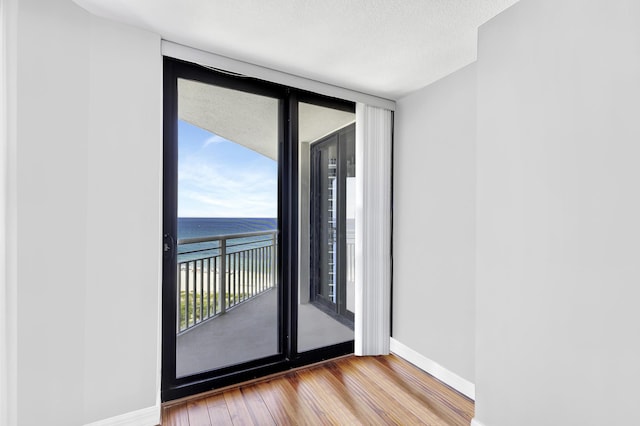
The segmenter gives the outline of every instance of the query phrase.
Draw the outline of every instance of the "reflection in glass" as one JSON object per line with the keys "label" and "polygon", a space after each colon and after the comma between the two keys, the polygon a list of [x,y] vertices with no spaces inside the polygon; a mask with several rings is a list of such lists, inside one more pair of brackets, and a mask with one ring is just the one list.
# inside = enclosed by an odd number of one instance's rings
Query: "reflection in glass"
{"label": "reflection in glass", "polygon": [[355,114],[309,104],[301,103],[299,107],[300,177],[299,211],[300,215],[300,245],[298,325],[298,351],[301,352],[353,340],[353,309],[355,242],[354,178],[355,174]]}

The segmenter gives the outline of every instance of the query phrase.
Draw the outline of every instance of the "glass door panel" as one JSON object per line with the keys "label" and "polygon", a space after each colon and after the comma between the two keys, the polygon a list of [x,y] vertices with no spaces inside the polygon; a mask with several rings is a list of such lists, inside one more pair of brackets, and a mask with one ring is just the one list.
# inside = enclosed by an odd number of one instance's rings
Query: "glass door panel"
{"label": "glass door panel", "polygon": [[299,179],[300,183],[299,206],[299,250],[298,351],[303,352],[353,340],[353,284],[355,252],[354,248],[355,214],[354,202],[355,152],[355,113],[304,103],[299,103]]}
{"label": "glass door panel", "polygon": [[281,353],[279,330],[278,264],[277,259],[278,231],[278,160],[280,99],[278,99],[191,80],[178,78],[177,246],[176,273],[176,378],[230,367]]}

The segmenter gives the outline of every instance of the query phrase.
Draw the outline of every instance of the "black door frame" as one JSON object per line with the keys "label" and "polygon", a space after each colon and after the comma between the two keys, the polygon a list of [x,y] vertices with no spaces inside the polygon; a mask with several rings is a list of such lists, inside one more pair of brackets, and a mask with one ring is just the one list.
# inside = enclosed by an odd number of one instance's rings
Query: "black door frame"
{"label": "black door frame", "polygon": [[[298,103],[303,102],[351,112],[355,111],[354,103],[231,73],[223,72],[187,62],[165,57],[163,85],[164,94],[163,147],[163,270],[162,301],[162,361],[161,400],[167,401],[233,384],[353,352],[353,341],[338,344],[301,353],[297,353],[297,337],[298,253]],[[177,82],[181,78],[280,99],[280,118],[278,176],[278,224],[279,228],[278,241],[278,307],[279,354],[212,371],[205,372],[183,377],[176,377],[176,325],[177,297],[175,268],[177,252],[177,157],[178,139]]]}

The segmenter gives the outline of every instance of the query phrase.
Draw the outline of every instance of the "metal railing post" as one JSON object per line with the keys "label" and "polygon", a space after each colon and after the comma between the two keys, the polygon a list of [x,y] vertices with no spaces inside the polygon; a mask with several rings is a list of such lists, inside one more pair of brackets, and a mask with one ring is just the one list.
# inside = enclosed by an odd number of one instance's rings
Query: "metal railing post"
{"label": "metal railing post", "polygon": [[271,281],[272,287],[276,287],[276,254],[277,250],[276,249],[277,237],[275,231],[272,236],[272,240],[271,261]]}
{"label": "metal railing post", "polygon": [[182,284],[181,271],[182,264],[178,262],[177,274],[176,278],[177,286],[177,296],[178,306],[176,311],[177,317],[176,325],[177,327],[177,332],[181,332],[181,327],[182,315],[181,308],[182,304],[181,293]]}
{"label": "metal railing post", "polygon": [[220,291],[221,307],[221,314],[225,313],[226,309],[227,300],[226,293],[226,272],[227,267],[226,256],[226,239],[220,239],[220,260],[219,277],[219,281],[221,289]]}

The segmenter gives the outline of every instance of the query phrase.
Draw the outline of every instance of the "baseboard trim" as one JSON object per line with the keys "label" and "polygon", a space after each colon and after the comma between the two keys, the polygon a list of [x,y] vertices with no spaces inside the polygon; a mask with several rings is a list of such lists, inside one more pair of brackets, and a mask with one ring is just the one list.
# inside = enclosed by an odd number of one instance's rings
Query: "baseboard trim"
{"label": "baseboard trim", "polygon": [[160,415],[161,409],[159,405],[158,405],[120,415],[106,419],[86,424],[84,426],[154,426],[160,424]]}
{"label": "baseboard trim", "polygon": [[483,424],[474,418],[471,421],[470,426],[484,426],[484,424]]}
{"label": "baseboard trim", "polygon": [[[436,362],[426,357],[393,338],[390,338],[390,348],[392,352],[410,362],[471,399],[475,400],[475,385],[467,380],[450,371]],[[479,422],[476,426],[482,426]]]}

